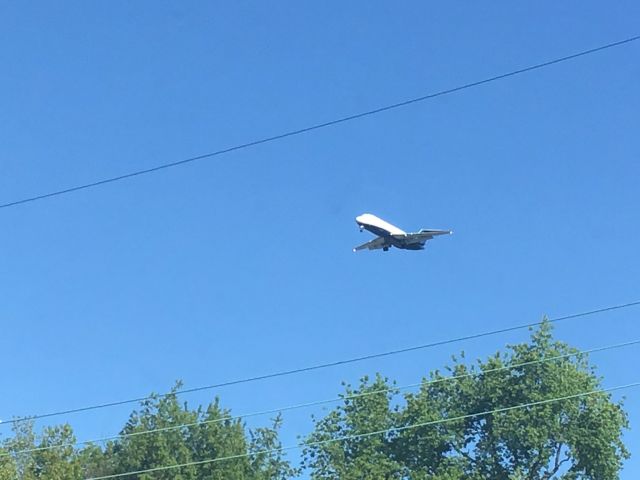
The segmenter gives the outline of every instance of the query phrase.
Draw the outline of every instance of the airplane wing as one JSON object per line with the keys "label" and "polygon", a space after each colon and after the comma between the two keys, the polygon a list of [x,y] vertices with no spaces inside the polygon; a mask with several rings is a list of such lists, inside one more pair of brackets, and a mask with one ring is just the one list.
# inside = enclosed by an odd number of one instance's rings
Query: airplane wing
{"label": "airplane wing", "polygon": [[432,238],[435,236],[442,235],[452,234],[453,232],[449,230],[433,230],[423,229],[418,232],[411,235],[419,235],[430,236],[428,237]]}
{"label": "airplane wing", "polygon": [[408,245],[413,244],[424,244],[428,240],[430,240],[439,235],[451,234],[452,232],[448,230],[429,230],[423,229],[418,232],[414,233],[409,233],[402,235],[392,235],[395,239],[403,243]]}
{"label": "airplane wing", "polygon": [[413,243],[422,242],[433,238],[433,234],[421,233],[410,233],[403,235],[393,235],[393,237],[400,241],[407,243]]}
{"label": "airplane wing", "polygon": [[440,235],[451,234],[453,231],[445,230],[429,230],[423,229],[418,232],[414,233],[408,233],[404,235],[392,235],[399,239],[403,238],[410,239],[421,240],[419,241],[432,239],[436,236]]}
{"label": "airplane wing", "polygon": [[357,251],[366,249],[371,250],[380,249],[386,247],[386,239],[382,237],[378,237],[373,240],[358,246],[353,249],[354,252]]}

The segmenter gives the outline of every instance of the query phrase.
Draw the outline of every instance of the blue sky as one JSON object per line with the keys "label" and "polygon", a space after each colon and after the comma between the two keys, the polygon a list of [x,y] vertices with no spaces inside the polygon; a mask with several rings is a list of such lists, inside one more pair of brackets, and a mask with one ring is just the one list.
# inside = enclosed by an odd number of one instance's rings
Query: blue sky
{"label": "blue sky", "polygon": [[[354,122],[103,187],[0,211],[0,311],[4,363],[0,418],[45,412],[166,391],[178,377],[190,387],[408,346],[640,299],[638,163],[639,45],[632,44],[550,68]],[[0,4],[0,93],[0,203],[197,155],[455,86],[638,34],[639,5],[635,2],[398,2],[228,2],[68,2],[53,4],[26,2]],[[410,384],[463,348],[472,359],[526,338],[526,331],[488,339],[219,391],[223,402],[239,413],[330,397],[341,391],[340,382],[378,371]],[[405,228],[452,228],[454,236],[433,240],[424,252],[350,252],[353,246],[370,238],[358,230],[353,217],[367,210]],[[582,349],[640,338],[633,309],[565,323],[556,329],[558,337]],[[606,387],[640,380],[631,363],[638,349],[593,354]],[[68,417],[81,439],[118,432],[130,407]],[[625,437],[631,450],[639,451],[640,399],[632,389],[625,400],[633,425]],[[309,411],[285,416],[284,442],[290,443],[310,429]],[[628,462],[622,478],[638,478],[640,457]],[[210,394],[185,397],[191,402],[206,401]]]}

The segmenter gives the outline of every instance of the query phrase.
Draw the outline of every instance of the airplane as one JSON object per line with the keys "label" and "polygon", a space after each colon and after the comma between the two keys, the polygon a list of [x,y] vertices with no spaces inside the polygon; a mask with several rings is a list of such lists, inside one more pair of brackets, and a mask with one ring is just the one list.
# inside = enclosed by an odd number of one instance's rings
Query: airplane
{"label": "airplane", "polygon": [[454,232],[447,230],[436,230],[422,229],[415,233],[408,233],[372,214],[366,213],[356,217],[356,223],[360,226],[360,231],[366,230],[378,236],[375,239],[354,248],[353,252],[366,249],[370,250],[381,249],[387,252],[391,246],[401,249],[412,250],[423,250],[427,240],[430,240],[439,235],[451,234]]}

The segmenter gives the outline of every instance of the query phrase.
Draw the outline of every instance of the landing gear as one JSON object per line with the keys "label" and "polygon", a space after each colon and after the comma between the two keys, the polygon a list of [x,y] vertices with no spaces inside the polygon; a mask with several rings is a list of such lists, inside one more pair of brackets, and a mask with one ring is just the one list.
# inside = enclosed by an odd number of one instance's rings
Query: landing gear
{"label": "landing gear", "polygon": [[385,246],[384,248],[383,246],[383,251],[385,251],[385,252],[389,250],[389,247]]}

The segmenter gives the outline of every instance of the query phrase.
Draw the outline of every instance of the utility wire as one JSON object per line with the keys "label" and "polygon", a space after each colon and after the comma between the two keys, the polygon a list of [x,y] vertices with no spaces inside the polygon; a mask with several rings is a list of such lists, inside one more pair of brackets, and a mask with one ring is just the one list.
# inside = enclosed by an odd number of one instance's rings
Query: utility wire
{"label": "utility wire", "polygon": [[72,442],[0,453],[0,457],[11,456],[57,449],[105,442],[112,440],[122,440],[134,437],[177,430],[187,428],[238,420],[298,409],[312,407],[386,393],[394,393],[416,387],[426,387],[431,385],[484,375],[547,363],[572,357],[576,357],[640,344],[640,339],[627,342],[559,355],[539,359],[490,369],[428,380],[411,384],[375,390],[318,401],[297,404],[279,408],[232,416],[225,416],[211,420],[205,420],[134,432],[78,442]]}
{"label": "utility wire", "polygon": [[628,302],[630,303],[621,304],[559,317],[475,334],[394,350],[341,360],[294,369],[282,371],[209,385],[179,390],[167,393],[134,398],[106,403],[30,416],[20,417],[5,421],[3,424],[15,424],[26,421],[82,412],[142,402],[146,400],[161,398],[173,395],[186,394],[269,379],[297,374],[333,367],[406,353],[495,335],[538,326],[544,323],[558,323],[564,321],[631,307],[640,305],[640,301]]}
{"label": "utility wire", "polygon": [[232,455],[205,460],[189,462],[115,474],[89,478],[85,480],[106,480],[131,475],[137,475],[192,466],[196,466],[261,455],[279,453],[291,450],[323,445],[333,443],[364,438],[373,436],[399,432],[446,423],[512,411],[568,400],[625,389],[632,388],[640,386],[640,382],[604,389],[600,389],[554,398],[480,412],[403,426],[357,434],[344,436],[320,441],[302,442],[292,446],[260,450],[255,452]]}
{"label": "utility wire", "polygon": [[392,104],[387,105],[370,110],[276,135],[222,149],[209,153],[180,160],[96,181],[9,202],[0,205],[0,209],[7,208],[52,197],[63,195],[139,176],[217,156],[298,135],[377,114],[464,90],[550,66],[623,45],[639,40],[640,34],[629,38],[547,61],[477,81]]}

